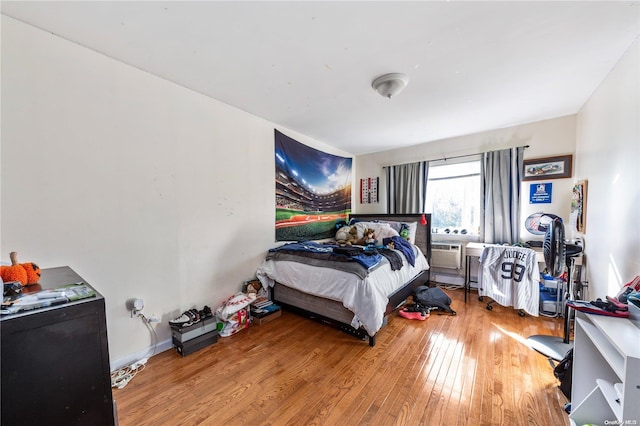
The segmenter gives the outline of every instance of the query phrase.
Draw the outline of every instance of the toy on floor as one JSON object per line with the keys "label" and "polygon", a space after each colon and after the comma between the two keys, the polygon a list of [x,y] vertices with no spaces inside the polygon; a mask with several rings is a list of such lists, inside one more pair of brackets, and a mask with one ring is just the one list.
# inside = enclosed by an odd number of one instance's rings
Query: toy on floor
{"label": "toy on floor", "polygon": [[255,294],[256,298],[261,297],[267,297],[269,296],[268,292],[262,285],[260,281],[256,278],[251,280],[244,283],[243,288],[243,292],[249,294]]}
{"label": "toy on floor", "polygon": [[246,293],[253,293],[257,294],[262,288],[260,281],[256,280],[252,280],[248,282],[247,281],[244,291]]}

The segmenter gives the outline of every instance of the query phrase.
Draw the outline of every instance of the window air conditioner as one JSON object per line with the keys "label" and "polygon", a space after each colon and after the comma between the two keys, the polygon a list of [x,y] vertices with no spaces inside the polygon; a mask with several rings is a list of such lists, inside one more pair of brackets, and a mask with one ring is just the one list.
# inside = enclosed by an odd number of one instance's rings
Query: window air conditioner
{"label": "window air conditioner", "polygon": [[431,266],[449,269],[461,269],[461,243],[434,243],[432,246],[432,253]]}

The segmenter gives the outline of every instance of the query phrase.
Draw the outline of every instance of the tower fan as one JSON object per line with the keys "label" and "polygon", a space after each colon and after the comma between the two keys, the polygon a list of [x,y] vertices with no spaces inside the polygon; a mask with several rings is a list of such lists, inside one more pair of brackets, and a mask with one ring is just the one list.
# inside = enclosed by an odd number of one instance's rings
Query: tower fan
{"label": "tower fan", "polygon": [[[566,244],[565,239],[565,232],[563,223],[560,218],[556,218],[550,222],[545,234],[543,245],[543,249],[545,262],[548,273],[554,277],[559,277],[563,274],[566,265],[567,271],[567,281],[568,293],[570,296],[573,292],[570,273],[571,269],[571,258],[582,252],[582,247],[577,245]],[[570,339],[570,312],[568,307],[565,303],[563,310],[564,324],[564,337],[541,335],[530,336],[528,339],[529,346],[533,349],[553,360],[558,361],[562,360],[566,354],[573,345]]]}

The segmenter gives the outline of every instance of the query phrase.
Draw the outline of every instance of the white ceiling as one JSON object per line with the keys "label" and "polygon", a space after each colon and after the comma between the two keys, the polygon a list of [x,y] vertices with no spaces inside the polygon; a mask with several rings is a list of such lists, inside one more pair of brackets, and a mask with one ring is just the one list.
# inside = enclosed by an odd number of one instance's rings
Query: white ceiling
{"label": "white ceiling", "polygon": [[[161,1],[59,2],[1,1],[2,13],[280,125],[357,155],[576,113],[640,33],[640,1],[507,2],[373,1],[224,2],[216,1],[177,2]],[[399,96],[386,100],[369,86],[374,78],[389,71],[407,73],[411,82]]]}

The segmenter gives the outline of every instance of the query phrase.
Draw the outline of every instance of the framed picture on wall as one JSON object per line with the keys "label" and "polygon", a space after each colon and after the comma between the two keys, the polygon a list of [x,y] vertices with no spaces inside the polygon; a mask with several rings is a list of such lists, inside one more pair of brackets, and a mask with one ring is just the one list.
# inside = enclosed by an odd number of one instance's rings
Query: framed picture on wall
{"label": "framed picture on wall", "polygon": [[587,182],[585,179],[574,184],[572,192],[570,219],[571,228],[581,233],[585,233],[586,221],[586,210]]}
{"label": "framed picture on wall", "polygon": [[523,181],[537,180],[546,180],[564,178],[569,178],[572,174],[572,155],[564,155],[566,156],[547,157],[534,159],[524,160]]}

